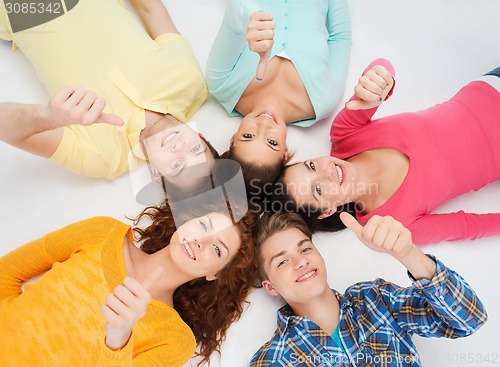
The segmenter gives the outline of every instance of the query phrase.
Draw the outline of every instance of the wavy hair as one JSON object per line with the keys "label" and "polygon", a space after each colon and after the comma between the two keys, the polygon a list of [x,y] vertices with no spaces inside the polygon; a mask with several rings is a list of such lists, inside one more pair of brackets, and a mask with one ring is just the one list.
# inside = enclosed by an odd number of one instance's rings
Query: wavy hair
{"label": "wavy hair", "polygon": [[[248,212],[244,217],[234,224],[239,231],[241,242],[241,246],[238,252],[224,268],[218,272],[216,280],[208,281],[204,277],[193,280],[178,287],[173,296],[175,309],[194,333],[199,349],[195,355],[201,357],[198,367],[204,363],[210,364],[210,355],[215,351],[220,352],[220,346],[225,337],[230,324],[241,317],[247,296],[254,286],[257,278],[257,262],[254,255],[255,248],[251,230],[256,222],[253,214]],[[167,246],[176,228],[170,207],[166,203],[158,207],[151,206],[145,209],[134,221],[135,226],[142,219],[147,219],[153,221],[150,225],[143,229],[135,227],[133,230],[137,240],[141,242],[141,250],[147,253],[153,253]],[[186,215],[185,222],[193,217],[193,213]]]}

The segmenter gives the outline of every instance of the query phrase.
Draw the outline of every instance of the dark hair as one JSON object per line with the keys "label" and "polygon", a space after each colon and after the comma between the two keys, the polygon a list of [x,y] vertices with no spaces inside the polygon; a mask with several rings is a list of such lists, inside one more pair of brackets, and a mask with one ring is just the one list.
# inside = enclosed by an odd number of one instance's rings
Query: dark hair
{"label": "dark hair", "polygon": [[219,154],[215,148],[212,145],[203,135],[199,133],[199,135],[201,139],[207,146],[210,152],[214,159],[216,159],[220,158]]}
{"label": "dark hair", "polygon": [[299,214],[305,221],[312,233],[319,231],[331,232],[335,232],[346,228],[340,218],[340,213],[347,212],[355,216],[356,210],[356,206],[354,202],[348,203],[338,207],[335,213],[325,218],[321,219],[319,218],[324,211],[320,208],[314,208],[310,206],[298,206],[294,199],[289,193],[286,185],[284,181],[284,177],[287,167],[286,167],[281,175],[275,183],[271,192],[270,202],[275,208],[277,205],[287,212],[293,212]]}
{"label": "dark hair", "polygon": [[273,235],[288,230],[286,229],[295,228],[299,230],[311,240],[312,239],[312,235],[306,223],[300,215],[296,213],[282,212],[276,213],[266,213],[262,215],[257,222],[253,233],[254,237],[260,280],[268,279],[267,275],[264,271],[262,253],[262,244]]}
{"label": "dark hair", "polygon": [[236,156],[234,146],[232,143],[230,148],[220,156],[222,157],[220,158],[236,160],[241,166],[247,192],[248,198],[262,196],[263,189],[265,185],[274,183],[281,174],[286,165],[293,156],[293,153],[289,153],[286,159],[285,158],[280,160],[274,165],[267,165],[257,162],[248,160],[244,160]]}
{"label": "dark hair", "polygon": [[[254,253],[255,249],[251,232],[256,218],[248,212],[243,218],[234,224],[238,229],[241,241],[241,246],[238,252],[226,266],[218,272],[216,280],[208,281],[204,278],[195,279],[178,287],[173,296],[175,308],[186,324],[192,329],[200,350],[195,354],[202,357],[198,365],[205,363],[210,364],[210,355],[215,351],[220,352],[220,346],[231,323],[239,319],[243,311],[243,305],[248,294],[255,284],[257,277],[257,264]],[[171,237],[176,229],[170,207],[166,203],[158,207],[152,206],[145,209],[133,222],[137,225],[142,218],[153,221],[146,229],[133,228],[136,240],[141,241],[141,250],[147,253],[153,253],[168,245]],[[187,214],[184,221],[189,220]]]}

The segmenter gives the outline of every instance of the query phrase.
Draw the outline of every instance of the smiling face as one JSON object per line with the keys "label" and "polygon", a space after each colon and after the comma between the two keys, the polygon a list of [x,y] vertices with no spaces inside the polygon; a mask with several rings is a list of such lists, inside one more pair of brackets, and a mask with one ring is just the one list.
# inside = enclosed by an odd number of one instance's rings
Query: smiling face
{"label": "smiling face", "polygon": [[261,283],[270,295],[281,295],[293,309],[295,305],[308,303],[313,299],[323,294],[328,289],[326,269],[323,258],[309,238],[297,228],[290,228],[274,234],[262,243],[260,249],[260,264],[268,278]]}
{"label": "smiling face", "polygon": [[205,277],[209,280],[214,280],[218,271],[225,267],[237,253],[241,246],[241,242],[239,230],[226,215],[213,212],[205,216],[193,219],[183,224],[173,235],[169,245],[173,261],[182,269],[194,279],[201,277]]}
{"label": "smiling face", "polygon": [[291,197],[299,207],[311,208],[315,210],[320,209],[324,212],[336,211],[337,207],[356,200],[354,189],[354,181],[357,175],[354,165],[350,162],[327,156],[305,161],[287,168],[283,180]]}
{"label": "smiling face", "polygon": [[179,186],[188,185],[192,182],[198,177],[194,177],[191,171],[188,178],[184,173],[186,168],[203,163],[208,163],[205,165],[208,169],[196,171],[200,177],[206,176],[213,165],[214,159],[210,151],[197,132],[187,125],[182,123],[169,115],[144,129],[143,142],[154,178],[158,182],[162,176],[170,182]]}
{"label": "smiling face", "polygon": [[248,115],[243,118],[237,131],[233,136],[231,140],[235,157],[237,159],[248,160],[251,156],[251,159],[265,165],[275,165],[286,158],[288,154],[286,143],[286,126],[284,122],[277,122],[275,117],[272,113],[266,112],[262,112],[254,116]]}

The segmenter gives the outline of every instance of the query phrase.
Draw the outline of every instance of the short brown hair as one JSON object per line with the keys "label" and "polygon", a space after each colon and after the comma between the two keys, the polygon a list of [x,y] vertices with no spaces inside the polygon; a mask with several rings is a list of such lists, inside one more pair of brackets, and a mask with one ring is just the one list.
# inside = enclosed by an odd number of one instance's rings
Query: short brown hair
{"label": "short brown hair", "polygon": [[299,230],[311,240],[312,239],[312,235],[306,223],[299,214],[286,212],[273,213],[275,214],[267,213],[263,214],[256,224],[254,232],[254,240],[256,248],[256,252],[258,263],[260,280],[266,280],[268,277],[264,270],[262,254],[262,244],[273,235],[287,230],[293,228],[295,228]]}

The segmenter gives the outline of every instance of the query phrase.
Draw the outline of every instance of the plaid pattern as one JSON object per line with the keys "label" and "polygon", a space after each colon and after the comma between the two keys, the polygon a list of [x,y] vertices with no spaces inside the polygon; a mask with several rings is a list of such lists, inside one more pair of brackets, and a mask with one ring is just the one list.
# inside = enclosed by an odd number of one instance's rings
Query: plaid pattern
{"label": "plaid pattern", "polygon": [[278,326],[271,340],[262,346],[252,359],[250,366],[254,367],[267,366],[307,367],[352,366],[422,366],[411,338],[414,333],[424,337],[438,337],[457,338],[472,334],[488,319],[483,305],[474,292],[461,276],[446,267],[433,256],[427,255],[437,263],[436,273],[432,280],[423,279],[415,280],[409,275],[413,282],[412,286],[403,288],[380,279],[370,282],[362,282],[349,287],[344,295],[334,292],[340,303],[339,333],[347,355],[334,343],[333,339],[314,323],[305,317],[295,316],[288,304],[278,311]]}

